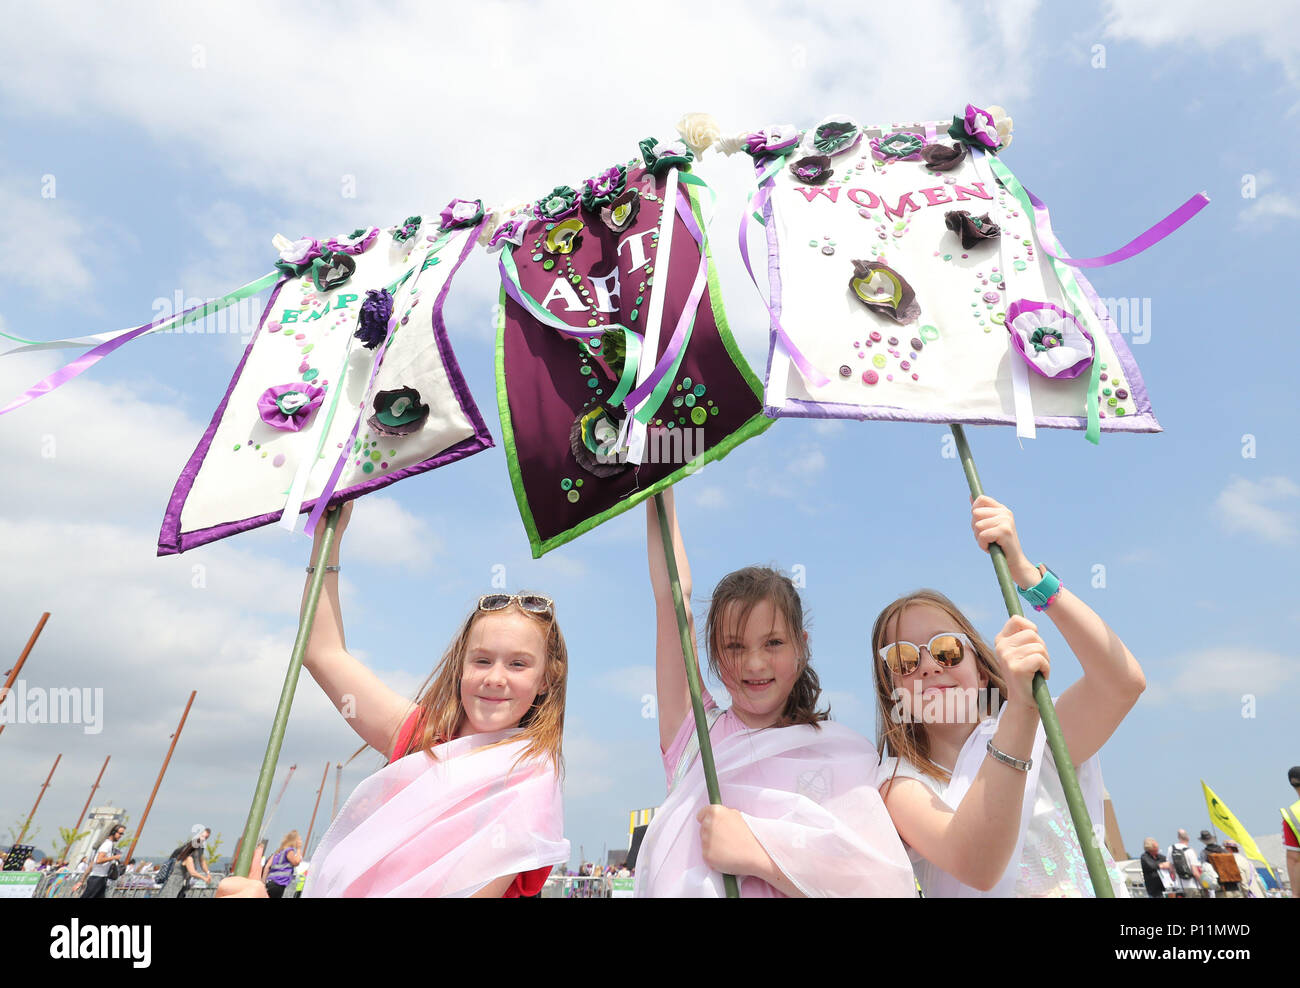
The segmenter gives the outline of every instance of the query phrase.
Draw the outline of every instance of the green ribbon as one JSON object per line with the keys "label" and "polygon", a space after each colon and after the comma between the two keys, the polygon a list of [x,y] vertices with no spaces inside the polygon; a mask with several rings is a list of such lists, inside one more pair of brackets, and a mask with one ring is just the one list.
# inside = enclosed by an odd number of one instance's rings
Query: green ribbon
{"label": "green ribbon", "polygon": [[[1100,410],[1097,395],[1100,379],[1100,354],[1095,340],[1089,388],[1085,400],[1085,408],[1087,419],[1086,440],[1095,445],[1099,445],[1100,423]],[[1035,215],[1034,207],[1020,183],[1005,165],[995,156],[990,154],[985,157],[993,173],[1020,203],[1025,216],[1031,218]],[[1076,319],[1080,313],[1092,311],[1081,291],[1071,268],[1049,255],[1049,259],[1073,307]],[[1053,232],[1054,244],[1048,244],[1058,253],[1064,255],[1065,251]]]}

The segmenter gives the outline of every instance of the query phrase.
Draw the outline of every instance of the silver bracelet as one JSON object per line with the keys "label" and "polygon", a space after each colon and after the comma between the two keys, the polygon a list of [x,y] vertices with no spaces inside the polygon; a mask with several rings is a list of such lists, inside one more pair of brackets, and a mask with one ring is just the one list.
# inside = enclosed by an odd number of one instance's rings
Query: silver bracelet
{"label": "silver bracelet", "polygon": [[991,738],[987,743],[986,749],[988,754],[999,761],[1023,772],[1028,772],[1032,765],[1032,759],[1026,760],[1019,759],[1005,753],[994,747]]}
{"label": "silver bracelet", "polygon": [[[332,572],[336,573],[339,572],[341,567],[337,565],[326,565],[325,568],[326,572]],[[310,574],[314,573],[316,568],[313,564],[306,567],[306,572]]]}

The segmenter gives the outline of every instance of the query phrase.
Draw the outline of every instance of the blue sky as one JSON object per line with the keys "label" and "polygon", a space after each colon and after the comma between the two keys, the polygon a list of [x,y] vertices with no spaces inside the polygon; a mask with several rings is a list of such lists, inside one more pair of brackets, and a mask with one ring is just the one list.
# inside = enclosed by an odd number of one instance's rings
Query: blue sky
{"label": "blue sky", "polygon": [[[686,26],[630,61],[625,47],[589,44],[594,22],[606,37],[637,36],[643,15],[591,5],[383,5],[356,23],[353,6],[130,6],[127,16],[55,5],[9,12],[0,94],[0,321],[20,337],[51,338],[130,327],[153,318],[155,299],[215,295],[269,271],[274,233],[324,235],[440,209],[454,195],[516,202],[632,154],[642,136],[669,137],[683,112],[712,112],[727,133],[847,112],[864,122],[941,118],[970,103],[1004,105],[1016,121],[1007,163],[1051,207],[1054,227],[1073,255],[1112,250],[1202,188],[1213,201],[1187,228],[1145,255],[1090,277],[1101,297],[1149,300],[1150,317],[1132,345],[1164,434],[1104,437],[1096,449],[1076,433],[1045,430],[1021,448],[1010,428],[967,430],[988,492],[1015,508],[1026,549],[1101,613],[1143,663],[1150,688],[1101,755],[1127,848],[1209,825],[1198,782],[1203,777],[1255,834],[1277,833],[1288,765],[1296,764],[1293,557],[1300,537],[1294,318],[1284,306],[1300,197],[1290,183],[1300,124],[1300,43],[1288,28],[1297,4],[1237,3],[1227,23],[1210,3],[958,4],[929,1],[871,7],[765,5],[759,17],[732,6],[663,5],[662,22]],[[53,615],[23,675],[29,686],[103,688],[103,732],[88,736],[79,725],[10,725],[0,737],[0,831],[27,813],[57,752],[64,756],[35,820],[43,847],[76,818],[105,753],[114,756],[99,794],[139,815],[190,688],[199,694],[139,850],[164,854],[200,820],[233,842],[242,827],[295,629],[308,540],[269,528],[164,560],[153,555],[170,488],[226,388],[244,344],[236,332],[153,336],[130,345],[56,393],[0,420],[5,492],[0,508],[0,651],[15,658],[42,611]],[[626,842],[627,810],[656,804],[664,794],[655,723],[641,714],[653,686],[653,621],[639,508],[533,562],[508,482],[492,381],[496,266],[480,251],[463,268],[444,309],[451,340],[498,447],[364,500],[343,546],[343,608],[350,647],[397,689],[412,694],[499,565],[509,585],[552,594],[570,647],[566,808],[574,860]],[[695,578],[697,615],[720,576],[749,562],[803,568],[815,661],[838,719],[874,735],[866,638],[879,606],[922,584],[950,594],[991,638],[1003,621],[991,566],[970,537],[964,480],[935,426],[784,421],[680,486],[677,501]],[[712,233],[730,322],[753,367],[766,363],[766,321],[733,247],[748,178],[747,161],[709,153],[696,169],[720,194]],[[274,826],[305,828],[321,771],[360,743],[304,674],[277,772],[300,765]],[[0,360],[0,399],[7,401],[57,365],[48,352]],[[1054,692],[1080,674],[1051,630]],[[343,796],[378,763],[365,755],[343,772]]]}

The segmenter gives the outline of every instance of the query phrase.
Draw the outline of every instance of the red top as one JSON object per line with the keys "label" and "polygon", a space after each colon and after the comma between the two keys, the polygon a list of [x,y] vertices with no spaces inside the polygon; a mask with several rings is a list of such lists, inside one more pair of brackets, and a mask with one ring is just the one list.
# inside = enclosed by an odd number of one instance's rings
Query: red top
{"label": "red top", "polygon": [[[515,898],[525,896],[535,896],[540,893],[551,870],[551,866],[546,866],[535,870],[519,873],[503,895],[502,898]],[[424,722],[424,712],[422,708],[416,708],[404,723],[397,736],[393,751],[389,763],[412,753],[412,747],[416,734],[423,730]],[[435,743],[443,743],[443,739],[437,739]]]}

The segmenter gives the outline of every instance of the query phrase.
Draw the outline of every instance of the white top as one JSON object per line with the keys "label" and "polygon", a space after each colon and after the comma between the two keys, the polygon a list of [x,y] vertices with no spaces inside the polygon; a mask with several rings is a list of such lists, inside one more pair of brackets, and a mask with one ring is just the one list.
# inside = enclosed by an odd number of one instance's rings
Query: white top
{"label": "white top", "polygon": [[[90,877],[107,877],[112,861],[107,861],[100,864],[93,864],[90,871]],[[92,861],[98,860],[99,855],[113,856],[114,852],[114,843],[110,840],[106,839],[99,847]]]}
{"label": "white top", "polygon": [[32,872],[37,870],[38,868],[37,864],[34,859],[29,858],[24,862],[23,869],[24,872]]}
{"label": "white top", "polygon": [[[1019,846],[1001,880],[991,891],[983,892],[964,885],[908,847],[917,879],[926,897],[1094,897],[1093,889],[1079,841],[1072,823],[1061,782],[1040,725],[1033,752],[1034,763],[1025,782],[1035,786],[1031,797],[1027,792],[1028,806],[1022,806]],[[992,717],[981,723],[963,748],[951,782],[944,784],[924,774],[913,763],[889,757],[882,760],[878,782],[881,786],[897,771],[898,776],[918,780],[954,810],[964,797],[984,757],[985,742],[997,727]],[[1098,824],[1102,818],[1100,769],[1093,758],[1080,767],[1078,774],[1091,819]],[[1124,881],[1103,841],[1100,849],[1116,897],[1128,897]]]}
{"label": "white top", "polygon": [[1167,848],[1167,856],[1173,880],[1180,889],[1198,889],[1202,887],[1196,877],[1183,878],[1178,875],[1173,862],[1173,848],[1181,848],[1186,859],[1188,866],[1194,871],[1201,863],[1197,852],[1187,844],[1182,842],[1176,842]]}

